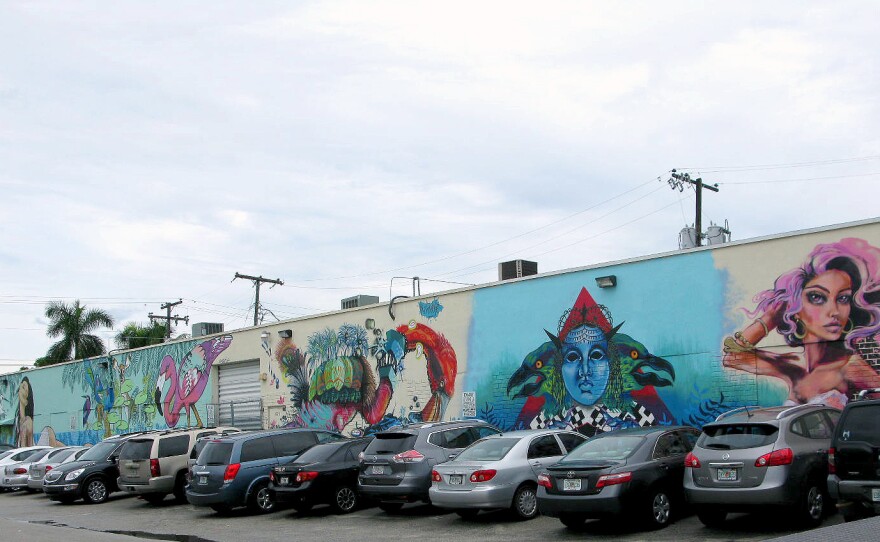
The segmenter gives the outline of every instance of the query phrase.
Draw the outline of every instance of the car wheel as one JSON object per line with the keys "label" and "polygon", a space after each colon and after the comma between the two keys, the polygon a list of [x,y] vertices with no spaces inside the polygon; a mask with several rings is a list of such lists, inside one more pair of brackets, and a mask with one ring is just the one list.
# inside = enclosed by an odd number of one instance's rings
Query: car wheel
{"label": "car wheel", "polygon": [[273,511],[275,507],[275,503],[267,484],[264,482],[257,485],[253,490],[249,504],[250,510],[257,513],[267,513]]}
{"label": "car wheel", "polygon": [[806,487],[801,494],[799,501],[796,505],[796,516],[799,524],[812,528],[819,526],[823,519],[825,499],[823,490],[817,482],[811,480],[807,483]]}
{"label": "car wheel", "polygon": [[534,518],[538,513],[537,504],[536,489],[530,485],[523,485],[517,489],[513,498],[512,509],[518,518],[526,520]]}
{"label": "car wheel", "polygon": [[559,515],[559,519],[564,526],[571,529],[578,529],[583,527],[586,521],[585,517],[579,514],[569,513],[563,513]]}
{"label": "car wheel", "polygon": [[220,504],[222,505],[210,505],[210,508],[217,513],[223,515],[225,515],[231,512],[232,508],[230,506]]}
{"label": "car wheel", "polygon": [[105,502],[109,495],[108,487],[104,479],[100,477],[95,477],[86,481],[84,486],[83,497],[86,502],[90,504],[99,504]]}
{"label": "car wheel", "polygon": [[479,509],[456,509],[455,512],[457,515],[463,519],[469,520],[474,518],[479,514]]}
{"label": "car wheel", "polygon": [[726,511],[715,509],[701,509],[697,511],[697,516],[700,522],[704,524],[705,527],[715,528],[720,526],[725,522],[727,515]]}
{"label": "car wheel", "polygon": [[332,504],[337,513],[344,514],[354,511],[358,504],[358,495],[354,488],[347,486],[339,486],[334,493],[334,499]]}
{"label": "car wheel", "polygon": [[669,496],[663,489],[656,489],[649,493],[650,497],[647,503],[647,513],[645,517],[648,526],[652,528],[662,528],[669,524],[672,512],[672,504]]}
{"label": "car wheel", "polygon": [[378,506],[381,510],[389,514],[395,513],[400,511],[403,507],[404,503],[397,503],[381,502]]}
{"label": "car wheel", "polygon": [[150,493],[142,495],[142,498],[149,503],[155,505],[160,503],[164,501],[166,494],[162,493]]}

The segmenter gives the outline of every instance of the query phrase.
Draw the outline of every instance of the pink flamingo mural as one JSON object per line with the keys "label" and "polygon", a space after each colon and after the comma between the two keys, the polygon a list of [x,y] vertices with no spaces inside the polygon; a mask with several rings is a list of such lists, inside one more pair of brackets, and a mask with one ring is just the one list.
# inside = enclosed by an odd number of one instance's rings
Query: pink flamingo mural
{"label": "pink flamingo mural", "polygon": [[[172,356],[166,355],[161,362],[155,394],[155,402],[159,413],[163,415],[168,427],[175,427],[179,421],[182,409],[186,414],[188,427],[190,426],[191,414],[195,416],[198,428],[203,426],[196,404],[206,388],[209,380],[211,367],[221,352],[228,348],[232,341],[232,336],[228,335],[208,340],[197,345],[180,362],[180,372]],[[171,382],[163,402],[161,398],[166,382]]]}

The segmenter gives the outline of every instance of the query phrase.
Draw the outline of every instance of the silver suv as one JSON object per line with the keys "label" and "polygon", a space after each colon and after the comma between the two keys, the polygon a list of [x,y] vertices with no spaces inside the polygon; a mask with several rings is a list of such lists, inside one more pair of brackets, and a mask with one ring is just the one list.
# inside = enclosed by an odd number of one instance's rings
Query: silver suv
{"label": "silver suv", "polygon": [[694,506],[701,523],[711,527],[721,525],[728,512],[748,512],[775,506],[788,508],[800,524],[812,527],[820,525],[824,513],[833,510],[826,488],[827,469],[827,453],[834,428],[840,416],[840,411],[823,405],[801,405],[763,408],[757,407],[742,407],[723,414],[705,426],[694,448],[685,459],[684,487],[687,500]]}

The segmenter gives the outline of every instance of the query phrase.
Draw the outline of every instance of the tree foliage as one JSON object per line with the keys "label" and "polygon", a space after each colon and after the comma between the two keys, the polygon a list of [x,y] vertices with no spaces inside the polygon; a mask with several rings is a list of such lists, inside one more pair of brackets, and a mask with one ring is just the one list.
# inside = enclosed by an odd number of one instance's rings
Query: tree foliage
{"label": "tree foliage", "polygon": [[137,348],[159,344],[165,340],[166,334],[166,326],[158,321],[153,321],[146,325],[135,322],[129,322],[125,326],[114,338],[116,344],[118,348],[127,349]]}
{"label": "tree foliage", "polygon": [[100,309],[89,309],[78,300],[69,305],[61,301],[53,301],[48,304],[45,310],[45,315],[49,321],[47,336],[61,339],[51,345],[45,357],[38,360],[41,366],[105,354],[105,347],[103,341],[92,333],[99,328],[104,327],[112,328],[114,324],[112,317],[105,311]]}

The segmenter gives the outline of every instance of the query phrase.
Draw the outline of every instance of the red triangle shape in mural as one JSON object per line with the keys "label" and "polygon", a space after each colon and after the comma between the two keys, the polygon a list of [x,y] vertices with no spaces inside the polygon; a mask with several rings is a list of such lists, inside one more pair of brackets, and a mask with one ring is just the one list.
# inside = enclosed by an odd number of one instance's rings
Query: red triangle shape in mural
{"label": "red triangle shape in mural", "polygon": [[611,326],[600,307],[595,301],[585,287],[583,287],[559,334],[559,338],[563,341],[570,330],[582,325],[587,325],[596,326],[603,330],[606,334],[610,332]]}

